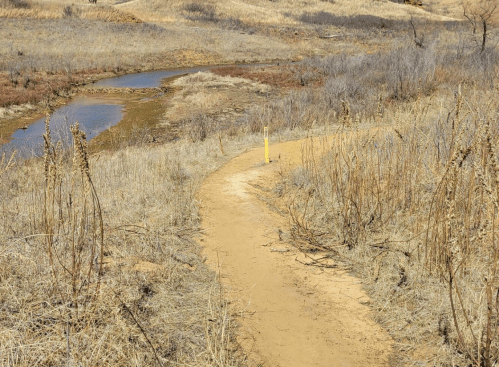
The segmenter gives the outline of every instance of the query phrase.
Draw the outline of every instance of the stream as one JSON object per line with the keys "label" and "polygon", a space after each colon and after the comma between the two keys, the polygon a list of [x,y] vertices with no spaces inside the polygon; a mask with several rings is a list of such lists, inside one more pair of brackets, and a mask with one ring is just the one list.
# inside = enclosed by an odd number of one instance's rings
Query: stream
{"label": "stream", "polygon": [[[70,126],[78,120],[81,130],[86,133],[88,141],[122,120],[124,113],[124,105],[118,101],[101,97],[97,98],[82,95],[77,97],[67,104],[55,110],[50,117],[50,128],[53,141],[62,140],[63,144],[69,145],[71,140]],[[86,87],[88,88],[151,88],[160,87],[164,79],[186,74],[212,69],[213,66],[200,67],[184,69],[156,71],[125,75],[101,80]],[[39,156],[43,154],[43,135],[45,131],[45,117],[36,121],[23,129],[18,129],[12,136],[9,142],[0,147],[0,152],[8,152],[17,151],[19,155],[26,157],[33,156]]]}

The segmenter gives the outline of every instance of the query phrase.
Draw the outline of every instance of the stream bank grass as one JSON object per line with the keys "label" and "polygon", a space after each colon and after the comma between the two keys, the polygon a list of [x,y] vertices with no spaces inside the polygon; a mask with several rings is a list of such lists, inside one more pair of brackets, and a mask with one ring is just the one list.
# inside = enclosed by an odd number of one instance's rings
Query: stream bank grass
{"label": "stream bank grass", "polygon": [[[299,2],[293,1],[242,1],[236,2],[208,1],[202,2],[191,0],[168,2],[158,0],[121,2],[100,0],[98,4],[75,4],[66,0],[59,2],[50,1],[0,0],[0,85],[5,91],[0,97],[0,108],[15,104],[36,103],[85,82],[102,77],[104,72],[125,73],[147,70],[197,65],[266,62],[274,60],[299,60],[305,56],[344,52],[350,53],[372,51],[388,47],[394,40],[404,36],[409,30],[407,22],[411,15],[418,19],[437,22],[450,20],[415,8],[386,1],[374,1],[362,4],[345,0],[339,0],[333,3],[324,1]],[[397,29],[373,27],[359,19],[379,19],[382,24],[400,24]],[[336,14],[343,22],[316,22],[317,14]]]}

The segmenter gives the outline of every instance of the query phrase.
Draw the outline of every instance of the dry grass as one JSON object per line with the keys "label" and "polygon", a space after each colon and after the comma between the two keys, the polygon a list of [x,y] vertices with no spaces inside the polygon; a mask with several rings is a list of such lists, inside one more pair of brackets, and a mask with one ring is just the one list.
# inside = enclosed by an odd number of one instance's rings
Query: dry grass
{"label": "dry grass", "polygon": [[[493,88],[496,72],[493,49],[486,57],[478,58],[472,48],[459,56],[452,53],[452,44],[442,48],[435,44],[425,49],[407,45],[387,55],[339,56],[305,61],[298,66],[296,80],[313,81],[320,75],[324,82],[323,86],[292,90],[284,96],[252,108],[239,120],[238,133],[261,132],[264,125],[269,125],[275,138],[282,131],[307,131],[319,127],[328,131],[340,131],[332,140],[323,142],[322,154],[315,155],[312,146],[303,147],[303,167],[286,178],[276,189],[277,194],[291,200],[287,203],[291,221],[290,234],[303,251],[324,252],[324,259],[333,258],[351,268],[365,283],[372,296],[376,317],[395,337],[401,360],[393,361],[398,365],[405,362],[426,365],[491,365],[498,356],[496,293],[499,283],[496,273],[498,256],[495,243],[497,127],[491,123],[498,109],[497,91]],[[199,117],[190,121],[198,127],[208,123],[207,132],[220,128]],[[467,84],[469,92],[462,93],[458,83]],[[453,71],[442,74],[442,62]],[[229,127],[220,134],[233,131]]]}
{"label": "dry grass", "polygon": [[[198,144],[180,142],[163,146],[132,148],[88,158],[84,136],[74,129],[76,143],[74,153],[62,151],[47,140],[45,160],[16,161],[15,167],[6,157],[1,162],[1,181],[2,193],[0,257],[0,364],[22,366],[81,363],[88,366],[145,365],[206,365],[226,366],[235,365],[231,312],[216,278],[203,262],[200,247],[192,240],[198,229],[197,207],[194,194],[202,179],[227,158],[221,155],[218,139],[210,139]],[[225,153],[231,156],[241,149],[241,144],[226,144]]]}
{"label": "dry grass", "polygon": [[[161,365],[234,366],[242,363],[234,338],[235,334],[231,308],[216,276],[205,264],[200,248],[193,239],[200,229],[195,192],[206,175],[248,146],[260,141],[262,136],[249,134],[242,126],[236,135],[210,133],[203,139],[193,144],[190,138],[164,145],[144,145],[123,147],[115,152],[103,152],[88,158],[85,137],[74,128],[76,145],[72,152],[63,151],[47,138],[45,160],[20,160],[3,158],[0,163],[2,202],[0,213],[0,364],[28,366],[52,364],[117,365]],[[191,89],[178,92],[177,105],[200,91],[213,90],[230,93],[238,90],[248,101],[266,91],[269,87],[250,80],[204,73],[179,79],[177,84]]]}
{"label": "dry grass", "polygon": [[45,5],[27,3],[27,7],[20,7],[6,6],[0,7],[0,18],[28,18],[33,20],[71,18],[78,18],[118,23],[141,23],[142,21],[133,15],[110,6],[79,6],[74,4],[63,6],[59,4]]}
{"label": "dry grass", "polygon": [[190,13],[195,13],[194,6],[188,7],[192,4],[201,4],[205,8],[210,8],[219,18],[235,18],[250,24],[272,24],[287,25],[298,24],[296,18],[307,12],[313,12],[328,11],[340,16],[363,15],[372,15],[392,19],[408,19],[409,14],[429,16],[438,19],[444,19],[439,16],[429,14],[419,9],[387,1],[374,1],[362,2],[347,0],[338,0],[334,2],[322,1],[299,1],[287,0],[276,2],[272,2],[261,0],[243,0],[230,2],[211,0],[202,2],[197,0],[177,1],[166,8],[163,0],[157,0],[148,2],[138,1],[124,3],[118,7],[131,11],[140,12],[157,21],[175,21],[182,20]]}
{"label": "dry grass", "polygon": [[[493,122],[499,108],[497,102],[495,53],[492,49],[480,58],[472,46],[459,51],[459,44],[435,43],[421,50],[412,43],[396,48],[393,53],[356,56],[334,56],[304,61],[295,68],[295,76],[305,87],[295,89],[278,98],[270,98],[265,104],[248,109],[237,121],[237,133],[261,132],[264,125],[270,126],[273,136],[279,138],[282,131],[293,131],[299,134],[318,127],[327,132],[340,131],[329,141],[324,140],[321,154],[315,155],[311,146],[303,147],[303,167],[287,177],[276,189],[278,196],[292,199],[287,203],[292,225],[289,232],[303,251],[324,252],[324,259],[333,258],[351,268],[365,283],[372,296],[376,318],[394,335],[401,358],[408,363],[449,366],[465,365],[490,366],[498,356],[496,293],[498,288],[496,235],[497,127]],[[211,125],[206,116],[198,116],[189,122],[205,128],[207,137],[214,130],[226,138],[234,131],[233,126]],[[192,77],[192,92],[179,95],[177,102],[197,94],[196,78]],[[315,85],[317,78],[324,80],[322,85]]]}
{"label": "dry grass", "polygon": [[[19,69],[20,70],[13,69],[8,73],[0,73],[0,86],[2,89],[2,94],[0,97],[0,108],[5,108],[14,105],[20,106],[26,104],[36,104],[41,102],[48,106],[53,99],[60,97],[69,97],[75,93],[70,89],[85,84],[94,76],[100,73],[96,70],[88,70],[84,73],[78,72],[70,72],[69,74],[62,72],[54,73],[50,76],[50,80],[47,80],[47,73],[35,72]],[[3,117],[8,113],[6,109],[1,111],[0,116]]]}
{"label": "dry grass", "polygon": [[37,103],[81,82],[86,82],[107,76],[110,72],[119,74],[142,70],[164,69],[196,65],[203,65],[241,61],[250,62],[268,61],[276,57],[287,59],[296,55],[297,49],[271,38],[262,36],[253,36],[229,30],[206,29],[200,30],[181,24],[171,24],[167,26],[144,23],[119,23],[70,17],[55,19],[0,18],[0,82],[5,92],[0,96],[2,106],[31,102]]}
{"label": "dry grass", "polygon": [[201,113],[207,114],[222,109],[227,103],[230,98],[230,92],[236,92],[240,95],[244,94],[249,95],[253,94],[265,96],[270,92],[270,88],[267,84],[263,84],[247,79],[227,76],[223,77],[209,72],[200,72],[176,80],[171,86],[181,88],[181,92],[177,93],[172,101],[173,107],[169,109],[165,117],[167,119],[171,116],[179,115],[183,116],[194,115]]}
{"label": "dry grass", "polygon": [[245,114],[245,109],[253,105],[260,105],[271,96],[275,97],[276,93],[269,85],[239,77],[222,76],[209,72],[201,72],[176,79],[171,86],[177,90],[170,102],[171,106],[164,115],[160,125],[174,136],[185,137],[193,141],[203,140],[210,135],[218,134],[221,140],[221,133],[225,136],[236,136],[241,134],[244,128],[237,123]]}
{"label": "dry grass", "polygon": [[[497,355],[495,294],[497,288],[495,232],[496,146],[497,131],[488,121],[496,114],[495,94],[466,93],[458,106],[440,85],[455,92],[459,83],[486,89],[495,82],[495,52],[477,58],[467,49],[444,47],[431,41],[425,49],[417,49],[411,40],[388,55],[340,56],[307,60],[286,74],[298,87],[277,99],[273,90],[255,80],[206,73],[177,80],[178,93],[165,122],[182,122],[183,141],[159,146],[126,147],[87,158],[84,138],[75,129],[76,150],[69,154],[47,144],[46,162],[1,160],[0,262],[0,364],[29,366],[53,364],[116,365],[236,365],[230,310],[214,274],[205,267],[199,246],[193,241],[199,222],[194,194],[202,179],[228,158],[255,141],[266,124],[279,139],[343,127],[332,143],[324,144],[324,157],[311,155],[312,149],[304,148],[304,167],[280,185],[278,192],[294,199],[290,204],[295,239],[306,251],[326,251],[328,256],[342,259],[363,277],[372,294],[378,318],[397,338],[400,350],[413,351],[413,358],[427,364],[460,365],[466,361],[490,360]],[[318,31],[298,19],[307,13],[329,12],[347,17],[355,13],[398,19],[407,16],[407,8],[387,2],[267,2],[222,3],[175,2],[167,15],[163,2],[132,2],[117,6],[146,21],[161,20],[166,24],[123,23],[68,17],[57,19],[0,18],[1,68],[22,78],[31,73],[63,73],[69,81],[80,70],[114,70],[233,60],[259,60],[271,57],[288,58],[321,45],[320,53],[338,46],[328,41],[276,36],[291,31],[302,35]],[[243,111],[228,98],[237,90],[252,107]],[[257,33],[226,28],[229,20],[238,27],[253,27]],[[193,5],[213,5],[214,15]],[[437,103],[427,101],[435,93],[443,99]],[[416,346],[423,343],[428,349],[421,354]],[[333,24],[319,31],[338,31]],[[364,132],[355,129],[377,126]]]}
{"label": "dry grass", "polygon": [[313,146],[303,146],[303,167],[288,176],[276,191],[281,197],[290,198],[287,202],[291,220],[290,233],[303,251],[324,252],[324,259],[333,258],[351,268],[364,282],[371,295],[378,320],[390,331],[398,343],[397,348],[412,358],[412,364],[451,366],[463,365],[492,366],[499,356],[497,293],[499,285],[496,229],[497,215],[497,127],[493,122],[498,109],[496,91],[477,91],[462,93],[460,87],[455,99],[441,95],[438,103],[423,99],[393,108],[380,109],[373,121],[380,126],[364,130],[358,121],[350,121],[351,127],[323,142],[321,154],[314,153]]}
{"label": "dry grass", "polygon": [[[134,1],[118,4],[112,0],[96,4],[74,4],[68,1],[43,1],[1,0],[0,5],[0,75],[4,86],[9,89],[0,102],[4,105],[38,102],[49,95],[54,88],[41,88],[41,84],[57,85],[61,76],[68,77],[63,87],[71,87],[72,77],[78,74],[97,79],[104,71],[125,72],[206,64],[298,59],[306,55],[334,53],[345,51],[351,53],[382,48],[401,35],[399,30],[367,26],[349,27],[350,23],[367,16],[378,17],[397,24],[412,14],[416,17],[434,20],[444,19],[414,8],[385,1],[362,3],[350,1],[311,1],[307,2],[285,1],[276,2],[262,1],[217,2],[181,1],[164,3],[160,1]],[[333,14],[343,20],[339,23],[318,24],[314,21],[302,21],[323,14]],[[319,38],[329,35],[341,36],[333,39]],[[24,86],[26,80],[31,82]]]}

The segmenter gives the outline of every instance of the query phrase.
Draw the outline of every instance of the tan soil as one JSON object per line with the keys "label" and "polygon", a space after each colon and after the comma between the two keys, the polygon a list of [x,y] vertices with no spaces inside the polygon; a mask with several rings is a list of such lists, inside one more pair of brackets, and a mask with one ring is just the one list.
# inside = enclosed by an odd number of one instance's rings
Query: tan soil
{"label": "tan soil", "polygon": [[369,301],[360,284],[359,280],[337,269],[321,268],[303,265],[307,258],[293,247],[280,240],[280,230],[287,230],[286,216],[258,199],[277,182],[279,174],[301,163],[301,148],[303,140],[271,145],[272,164],[263,165],[263,148],[254,149],[237,157],[207,178],[199,192],[202,222],[205,234],[201,240],[210,264],[220,270],[224,283],[231,292],[229,296],[237,301],[235,307],[239,310],[240,336],[239,341],[249,355],[250,365],[291,367],[296,366],[387,366],[389,356],[392,351],[392,341],[387,332],[372,320],[370,310],[366,305]]}

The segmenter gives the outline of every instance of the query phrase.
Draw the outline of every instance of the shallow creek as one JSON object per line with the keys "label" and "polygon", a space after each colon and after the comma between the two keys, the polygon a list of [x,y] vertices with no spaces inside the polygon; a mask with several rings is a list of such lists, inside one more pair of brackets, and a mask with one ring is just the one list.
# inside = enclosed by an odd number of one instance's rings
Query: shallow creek
{"label": "shallow creek", "polygon": [[[80,95],[69,103],[55,110],[51,116],[50,125],[53,140],[66,142],[70,142],[70,126],[78,120],[81,130],[86,132],[89,141],[100,133],[121,121],[124,115],[124,105],[122,101],[101,96],[95,97],[84,95]],[[156,88],[161,86],[163,80],[184,74],[193,73],[214,68],[209,66],[195,68],[147,72],[120,76],[101,80],[86,88]],[[6,152],[17,150],[23,156],[42,155],[42,146],[43,140],[42,135],[45,131],[45,118],[41,118],[23,129],[19,129],[13,134],[9,143],[3,145],[0,150]]]}

